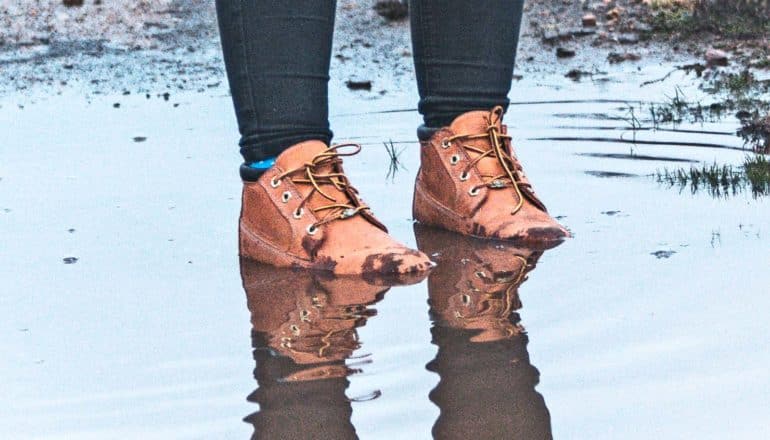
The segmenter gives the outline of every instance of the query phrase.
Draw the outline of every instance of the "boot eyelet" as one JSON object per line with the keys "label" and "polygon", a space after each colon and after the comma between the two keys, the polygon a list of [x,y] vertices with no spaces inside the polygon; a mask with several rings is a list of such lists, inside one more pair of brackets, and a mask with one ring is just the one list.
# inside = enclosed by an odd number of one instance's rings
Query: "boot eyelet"
{"label": "boot eyelet", "polygon": [[277,180],[274,178],[273,177],[270,181],[270,184],[272,188],[276,188],[281,185],[282,181],[281,180]]}
{"label": "boot eyelet", "polygon": [[306,228],[306,232],[310,235],[314,235],[317,233],[318,229],[318,227],[312,224]]}
{"label": "boot eyelet", "polygon": [[465,171],[459,176],[459,180],[462,181],[466,181],[468,180],[470,176],[469,172]]}
{"label": "boot eyelet", "polygon": [[304,210],[303,208],[299,208],[293,212],[293,216],[295,219],[299,219],[303,216],[304,212]]}
{"label": "boot eyelet", "polygon": [[458,155],[452,155],[450,159],[450,164],[455,165],[460,161],[460,156]]}
{"label": "boot eyelet", "polygon": [[477,196],[479,193],[479,189],[475,187],[472,187],[468,192],[469,195],[472,196]]}
{"label": "boot eyelet", "polygon": [[282,199],[283,203],[287,203],[291,198],[291,194],[289,191],[285,191],[282,195]]}
{"label": "boot eyelet", "polygon": [[442,140],[441,145],[441,147],[445,149],[450,147],[451,145],[451,141],[444,139],[446,140]]}

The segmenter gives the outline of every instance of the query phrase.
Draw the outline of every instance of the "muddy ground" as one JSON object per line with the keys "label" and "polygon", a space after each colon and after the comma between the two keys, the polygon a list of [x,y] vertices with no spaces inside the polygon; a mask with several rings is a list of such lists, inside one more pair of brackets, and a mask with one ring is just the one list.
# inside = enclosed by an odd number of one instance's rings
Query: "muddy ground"
{"label": "muddy ground", "polygon": [[[0,91],[5,93],[39,87],[56,92],[73,86],[89,93],[114,91],[155,92],[186,90],[204,90],[224,81],[213,2],[201,0],[173,0],[133,2],[129,7],[110,1],[85,0],[82,6],[68,7],[61,2],[35,1],[22,5],[13,0],[0,2]],[[520,48],[518,74],[556,73],[574,70],[591,73],[602,72],[612,68],[608,56],[614,53],[617,60],[641,58],[641,63],[685,60],[699,57],[702,48],[692,45],[672,50],[672,45],[648,40],[643,35],[651,28],[645,21],[645,7],[632,1],[584,3],[549,0],[527,2]],[[350,78],[374,79],[375,92],[386,92],[394,87],[407,87],[414,80],[407,20],[388,21],[374,11],[375,0],[340,0],[334,51],[333,80],[343,82]],[[597,26],[583,26],[582,17],[589,12],[597,17]],[[557,59],[557,48],[564,48],[570,57]]]}

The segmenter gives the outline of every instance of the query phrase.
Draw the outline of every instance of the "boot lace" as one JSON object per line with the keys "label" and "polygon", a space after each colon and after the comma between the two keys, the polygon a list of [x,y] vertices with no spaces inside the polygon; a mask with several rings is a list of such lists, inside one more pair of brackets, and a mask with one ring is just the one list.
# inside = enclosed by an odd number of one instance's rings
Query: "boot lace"
{"label": "boot lace", "polygon": [[[296,209],[295,215],[302,213],[307,203],[316,193],[332,203],[309,209],[315,214],[320,214],[320,219],[309,227],[309,231],[314,231],[320,226],[336,220],[351,218],[370,208],[366,205],[362,204],[357,196],[358,192],[350,183],[344,173],[337,171],[342,160],[341,157],[352,156],[360,152],[361,146],[357,144],[338,144],[330,147],[323,152],[315,156],[311,161],[293,169],[288,170],[275,177],[271,183],[275,185],[285,178],[292,183],[311,185],[313,188]],[[324,189],[330,186],[349,196],[346,201],[339,201],[327,193]],[[330,165],[332,172],[320,172],[318,170]]]}
{"label": "boot lace", "polygon": [[[507,152],[512,136],[501,133],[498,123],[501,121],[504,110],[500,105],[491,110],[487,118],[487,127],[485,132],[476,134],[460,134],[443,139],[447,146],[459,141],[462,148],[469,152],[474,152],[478,156],[470,161],[463,171],[461,176],[467,177],[471,169],[482,160],[488,157],[494,157],[502,167],[503,173],[498,175],[482,174],[483,184],[470,188],[471,194],[475,193],[482,187],[493,189],[501,189],[513,187],[517,195],[518,201],[511,214],[517,213],[523,207],[524,197],[521,188],[525,187],[531,189],[531,185],[523,180],[523,170],[518,160]],[[493,149],[484,149],[463,143],[475,139],[489,139]]]}

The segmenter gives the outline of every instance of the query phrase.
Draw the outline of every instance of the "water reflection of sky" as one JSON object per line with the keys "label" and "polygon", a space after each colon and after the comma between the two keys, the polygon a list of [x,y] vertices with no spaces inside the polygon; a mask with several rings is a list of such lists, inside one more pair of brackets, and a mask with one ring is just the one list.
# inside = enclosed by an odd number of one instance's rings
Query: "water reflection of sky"
{"label": "water reflection of sky", "polygon": [[[0,109],[0,271],[5,286],[0,291],[0,374],[6,398],[0,406],[0,432],[13,432],[24,438],[191,438],[245,438],[254,430],[243,418],[261,409],[245,399],[256,390],[249,317],[235,253],[239,194],[235,130],[228,96],[217,88],[205,94],[173,95],[169,102],[136,96],[82,97],[60,96],[31,100],[6,97]],[[604,102],[515,104],[508,115],[519,154],[546,205],[574,232],[575,238],[543,255],[517,294],[524,306],[514,313],[527,330],[526,343],[513,346],[522,362],[540,371],[537,385],[516,395],[544,398],[554,438],[763,438],[767,436],[770,355],[762,349],[770,339],[766,321],[769,252],[765,218],[770,218],[767,200],[742,194],[726,199],[669,190],[646,177],[673,162],[601,156],[631,153],[629,144],[591,141],[594,137],[620,136],[623,130],[596,129],[597,119],[554,119],[553,114],[618,114],[621,104]],[[378,312],[355,330],[362,347],[354,350],[348,367],[362,371],[346,377],[345,397],[362,401],[350,403],[350,423],[361,438],[427,438],[441,416],[435,390],[444,378],[436,360],[444,353],[429,314],[430,280],[417,285],[391,288],[373,307]],[[414,130],[420,119],[415,112],[380,113],[365,132],[368,117],[343,115],[408,107],[415,97],[393,96],[362,102],[335,88],[331,119],[339,140],[355,137],[365,144],[362,154],[345,167],[368,203],[399,240],[416,245],[410,217],[411,187],[418,166]],[[576,84],[562,77],[524,78],[511,93],[514,101],[552,101],[567,93],[574,99],[650,100],[671,90],[671,83],[638,88],[643,79],[660,77],[659,71],[644,71],[606,82]],[[740,165],[745,153],[736,150],[677,146],[677,141],[742,146],[739,138],[718,135],[646,130],[636,138],[667,143],[635,146],[633,154]],[[381,143],[390,139],[401,149],[405,168],[387,183],[387,153]],[[734,132],[735,120],[725,120],[689,128],[711,132]],[[642,177],[597,178],[588,171]],[[531,139],[556,137],[586,138],[568,142]],[[622,127],[626,122],[611,120],[600,124]],[[465,343],[446,347],[463,354]],[[655,258],[657,251],[673,252],[669,258]],[[65,257],[78,257],[76,264],[62,264]],[[447,335],[463,331],[449,325]]]}

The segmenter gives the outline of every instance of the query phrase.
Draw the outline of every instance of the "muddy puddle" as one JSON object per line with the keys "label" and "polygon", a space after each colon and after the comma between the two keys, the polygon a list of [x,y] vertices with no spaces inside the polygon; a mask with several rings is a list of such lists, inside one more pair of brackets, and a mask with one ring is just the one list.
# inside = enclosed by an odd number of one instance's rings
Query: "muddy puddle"
{"label": "muddy puddle", "polygon": [[[362,142],[364,151],[346,165],[353,182],[396,237],[427,252],[440,264],[428,279],[409,285],[291,273],[238,261],[236,233],[240,188],[234,119],[225,89],[168,96],[7,96],[0,103],[0,274],[0,370],[5,398],[0,406],[0,431],[21,438],[431,438],[535,438],[767,438],[770,434],[770,388],[767,315],[770,258],[769,199],[742,190],[725,198],[657,182],[655,172],[712,163],[740,165],[746,156],[733,116],[717,121],[649,129],[645,104],[664,100],[677,86],[698,100],[695,82],[683,73],[641,88],[639,84],[666,75],[669,65],[576,82],[560,76],[527,77],[515,83],[508,120],[531,179],[552,213],[573,231],[574,239],[547,251],[472,240],[413,225],[410,210],[412,185],[417,166],[415,91],[380,96],[334,87],[331,114],[337,139]],[[402,166],[388,178],[390,159],[383,143],[392,141]]]}

